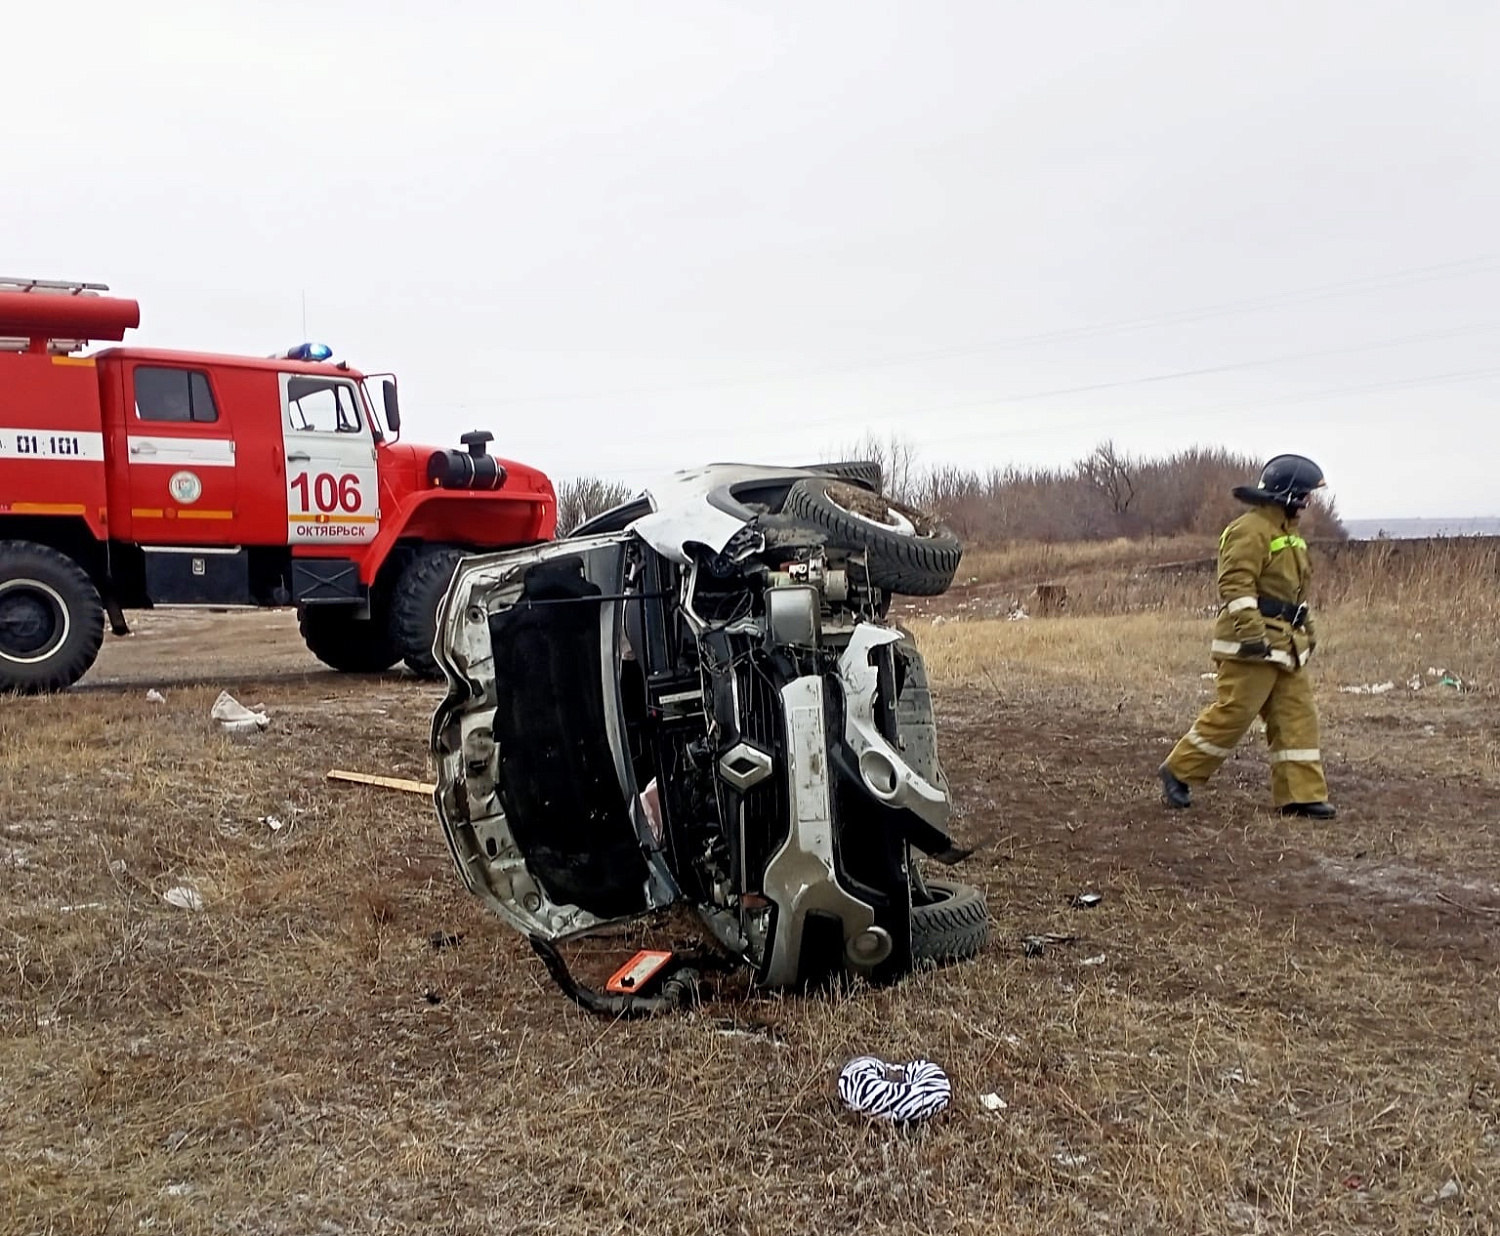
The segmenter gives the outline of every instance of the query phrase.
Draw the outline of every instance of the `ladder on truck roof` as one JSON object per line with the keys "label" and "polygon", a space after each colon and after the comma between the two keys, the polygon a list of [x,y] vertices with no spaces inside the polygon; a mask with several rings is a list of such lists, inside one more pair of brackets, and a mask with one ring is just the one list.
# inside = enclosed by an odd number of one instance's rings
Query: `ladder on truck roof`
{"label": "ladder on truck roof", "polygon": [[96,283],[4,277],[0,275],[0,291],[43,292],[78,295],[85,295],[109,290],[106,284]]}
{"label": "ladder on truck roof", "polygon": [[[93,296],[109,290],[108,285],[100,283],[6,277],[0,275],[0,292],[15,292],[78,296]],[[48,353],[65,355],[83,349],[89,341],[80,339],[54,339],[48,341]],[[0,336],[0,353],[29,351],[31,341],[26,338]]]}

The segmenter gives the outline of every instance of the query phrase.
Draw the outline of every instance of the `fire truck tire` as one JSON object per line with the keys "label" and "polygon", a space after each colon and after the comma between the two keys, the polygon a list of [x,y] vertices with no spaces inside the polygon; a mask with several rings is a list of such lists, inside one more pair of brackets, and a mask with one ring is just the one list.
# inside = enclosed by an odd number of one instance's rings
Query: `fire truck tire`
{"label": "fire truck tire", "polygon": [[378,673],[389,669],[401,659],[391,638],[388,623],[380,612],[367,619],[356,618],[354,606],[304,606],[299,616],[299,628],[306,645],[316,658],[335,670],[352,673]]}
{"label": "fire truck tire", "polygon": [[404,568],[396,584],[391,613],[391,630],[394,643],[408,668],[419,677],[437,679],[443,676],[434,658],[432,650],[436,634],[436,610],[452,580],[457,565],[465,555],[456,547],[443,546],[425,548]]}
{"label": "fire truck tire", "polygon": [[0,541],[0,693],[34,694],[63,690],[77,682],[93,665],[103,641],[105,613],[100,596],[86,573],[68,556],[47,546],[25,541]]}

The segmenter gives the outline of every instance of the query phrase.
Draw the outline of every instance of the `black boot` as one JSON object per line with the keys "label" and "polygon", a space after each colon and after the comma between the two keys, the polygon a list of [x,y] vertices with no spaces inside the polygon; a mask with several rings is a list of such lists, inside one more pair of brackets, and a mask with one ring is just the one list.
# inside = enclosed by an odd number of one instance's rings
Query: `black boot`
{"label": "black boot", "polygon": [[1337,813],[1336,808],[1329,802],[1311,802],[1309,803],[1290,803],[1282,806],[1279,811],[1282,815],[1302,817],[1320,820],[1329,820],[1334,818]]}
{"label": "black boot", "polygon": [[1164,763],[1158,770],[1158,775],[1163,787],[1163,799],[1167,806],[1176,809],[1191,807],[1191,791],[1189,786],[1177,778]]}

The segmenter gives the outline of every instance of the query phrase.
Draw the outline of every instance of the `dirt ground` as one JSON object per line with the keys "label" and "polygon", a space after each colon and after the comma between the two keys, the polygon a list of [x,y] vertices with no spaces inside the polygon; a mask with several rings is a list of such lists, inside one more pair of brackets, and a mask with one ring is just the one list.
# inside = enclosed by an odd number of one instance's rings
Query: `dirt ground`
{"label": "dirt ground", "polygon": [[[1134,626],[995,622],[956,637],[911,613],[938,674],[944,758],[960,811],[954,833],[979,849],[956,872],[987,890],[996,937],[979,962],[927,972],[894,988],[801,998],[751,994],[728,982],[701,1012],[656,1022],[610,1024],[577,1011],[550,985],[522,941],[463,893],[429,804],[417,796],[327,783],[330,766],[424,778],[432,685],[322,672],[284,614],[152,615],[67,697],[0,701],[0,1225],[15,1233],[1074,1232],[1481,1232],[1500,1228],[1500,975],[1500,789],[1491,737],[1500,727],[1493,692],[1327,697],[1327,763],[1342,816],[1332,827],[1285,822],[1269,813],[1264,757],[1248,746],[1191,813],[1166,814],[1151,773],[1203,697],[1201,621],[1134,660]],[[844,1060],[862,1053],[937,1059],[955,1086],[951,1111],[913,1132],[872,1126],[841,1111],[832,1084]],[[208,709],[223,688],[272,714],[266,733],[233,739],[213,730]],[[587,944],[584,961],[604,967],[665,928]],[[1074,938],[1026,956],[1021,939],[1047,931]],[[198,892],[198,911],[163,900],[178,886]],[[1082,891],[1104,895],[1094,910],[1069,904]]]}

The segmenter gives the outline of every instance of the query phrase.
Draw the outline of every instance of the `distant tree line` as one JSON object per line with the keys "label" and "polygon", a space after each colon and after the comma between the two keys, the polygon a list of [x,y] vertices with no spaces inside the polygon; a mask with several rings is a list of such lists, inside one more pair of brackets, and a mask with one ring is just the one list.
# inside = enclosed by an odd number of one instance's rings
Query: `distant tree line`
{"label": "distant tree line", "polygon": [[[938,514],[966,540],[975,543],[1007,541],[1065,542],[1186,535],[1215,536],[1245,508],[1230,493],[1235,486],[1253,484],[1264,461],[1219,448],[1191,447],[1160,458],[1132,456],[1108,440],[1071,465],[1054,468],[997,467],[981,470],[954,465],[921,466],[908,441],[870,437],[828,453],[829,458],[877,460],[885,470],[888,494]],[[1312,537],[1343,539],[1347,535],[1332,500],[1319,495],[1303,518],[1303,526]]]}
{"label": "distant tree line", "polygon": [[[870,436],[826,454],[828,459],[871,460],[882,465],[888,495],[937,513],[968,543],[1015,541],[1066,542],[1187,535],[1216,536],[1244,507],[1231,496],[1232,487],[1253,483],[1264,461],[1222,449],[1191,447],[1164,457],[1134,457],[1107,440],[1076,463],[1055,468],[992,468],[981,470],[954,465],[923,466],[912,443],[897,437],[882,439]],[[559,536],[591,517],[632,497],[633,487],[586,475],[562,481],[557,486]],[[1314,537],[1342,539],[1347,535],[1332,500],[1320,496],[1303,518],[1304,528]]]}

